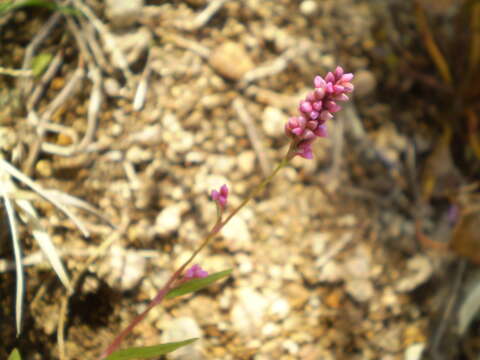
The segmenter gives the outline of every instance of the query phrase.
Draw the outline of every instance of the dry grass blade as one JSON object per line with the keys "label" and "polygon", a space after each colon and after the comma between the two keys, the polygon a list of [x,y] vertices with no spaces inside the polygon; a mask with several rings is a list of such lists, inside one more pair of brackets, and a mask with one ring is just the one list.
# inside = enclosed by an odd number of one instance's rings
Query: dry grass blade
{"label": "dry grass blade", "polygon": [[113,228],[117,227],[103,214],[97,209],[85,201],[78,198],[69,194],[61,192],[57,190],[50,190],[52,189],[44,191],[57,201],[67,205],[73,206],[91,213],[101,219],[106,223]]}
{"label": "dry grass blade", "polygon": [[428,24],[427,18],[422,6],[416,3],[415,10],[415,14],[418,27],[423,39],[426,48],[432,59],[432,60],[440,73],[445,83],[449,85],[452,84],[452,76],[447,62],[441,52],[435,41]]}
{"label": "dry grass blade", "polygon": [[22,310],[24,286],[24,277],[20,245],[18,234],[17,225],[15,217],[15,212],[12,203],[5,190],[6,188],[5,183],[3,183],[0,190],[3,198],[6,210],[11,233],[12,237],[16,271],[16,289],[15,312],[16,327],[17,331],[17,337],[21,331]]}
{"label": "dry grass blade", "polygon": [[52,241],[46,230],[39,221],[37,213],[29,201],[25,200],[17,200],[16,203],[23,211],[25,216],[22,217],[25,223],[31,226],[32,234],[38,243],[41,249],[50,263],[52,267],[63,284],[71,292],[71,283],[55,246]]}
{"label": "dry grass blade", "polygon": [[22,182],[36,192],[42,197],[50,202],[67,215],[78,228],[84,236],[89,237],[89,231],[71,211],[61,203],[54,198],[46,191],[38,185],[32,180],[6,161],[0,158],[0,169]]}

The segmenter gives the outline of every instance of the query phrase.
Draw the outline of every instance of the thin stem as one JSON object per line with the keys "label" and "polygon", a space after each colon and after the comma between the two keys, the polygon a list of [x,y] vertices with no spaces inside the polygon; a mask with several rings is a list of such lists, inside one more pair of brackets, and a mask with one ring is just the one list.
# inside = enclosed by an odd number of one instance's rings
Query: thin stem
{"label": "thin stem", "polygon": [[294,147],[293,141],[285,157],[277,166],[272,173],[259,184],[236,208],[232,210],[228,216],[222,221],[222,216],[217,216],[217,221],[200,245],[192,254],[189,259],[182,264],[179,269],[177,269],[167,282],[158,292],[154,299],[149,304],[146,309],[135,318],[114,340],[101,355],[99,359],[103,359],[110,355],[116,350],[117,350],[123,340],[133,329],[137,325],[145,318],[147,314],[152,308],[160,303],[168,292],[174,287],[176,281],[181,275],[185,269],[219,232],[250,200],[261,193],[264,189],[273,179],[281,169],[287,165],[293,156],[292,151]]}

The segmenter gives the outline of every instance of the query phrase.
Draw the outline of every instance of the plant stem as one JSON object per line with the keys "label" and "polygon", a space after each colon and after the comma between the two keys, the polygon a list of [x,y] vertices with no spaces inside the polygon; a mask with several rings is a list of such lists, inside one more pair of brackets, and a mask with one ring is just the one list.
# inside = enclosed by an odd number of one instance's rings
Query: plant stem
{"label": "plant stem", "polygon": [[162,301],[165,296],[173,287],[186,268],[195,258],[233,217],[253,198],[261,193],[264,189],[273,179],[281,169],[287,165],[292,157],[293,142],[285,157],[277,166],[270,175],[261,182],[236,208],[232,210],[228,216],[222,222],[222,217],[218,216],[215,224],[197,249],[192,254],[174,273],[163,287],[158,292],[154,299],[149,304],[145,310],[141,313],[123,330],[120,333],[101,355],[99,359],[104,359],[118,349],[121,343],[124,339],[133,329],[139,323],[143,320],[151,309]]}

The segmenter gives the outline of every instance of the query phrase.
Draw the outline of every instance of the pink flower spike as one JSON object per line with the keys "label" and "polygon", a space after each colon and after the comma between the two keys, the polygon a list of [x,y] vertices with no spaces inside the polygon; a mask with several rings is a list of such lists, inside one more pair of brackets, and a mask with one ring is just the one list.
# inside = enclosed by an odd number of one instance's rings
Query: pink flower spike
{"label": "pink flower spike", "polygon": [[204,278],[208,276],[208,272],[201,268],[200,265],[196,264],[194,264],[185,272],[184,279],[186,280],[190,280],[198,278]]}

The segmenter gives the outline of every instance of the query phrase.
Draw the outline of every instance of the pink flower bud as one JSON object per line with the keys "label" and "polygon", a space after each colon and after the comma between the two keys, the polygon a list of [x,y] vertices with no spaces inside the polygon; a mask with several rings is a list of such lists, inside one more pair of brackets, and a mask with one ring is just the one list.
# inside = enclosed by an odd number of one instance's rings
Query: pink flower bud
{"label": "pink flower bud", "polygon": [[317,88],[324,88],[326,85],[326,81],[320,76],[316,76],[314,79],[314,87]]}
{"label": "pink flower bud", "polygon": [[297,148],[297,155],[298,155],[306,159],[312,159],[313,157],[313,153],[311,145],[311,142],[306,141],[300,143]]}
{"label": "pink flower bud", "polygon": [[228,194],[228,188],[225,184],[223,185],[222,185],[219,191],[215,190],[212,190],[211,195],[212,200],[213,200],[223,209],[225,208],[227,204]]}
{"label": "pink flower bud", "polygon": [[332,83],[336,81],[334,74],[332,72],[328,72],[325,78],[325,81],[328,83],[326,84],[331,83]]}
{"label": "pink flower bud", "polygon": [[208,272],[204,270],[197,264],[196,264],[192,266],[185,272],[184,279],[186,280],[190,280],[198,278],[204,278],[208,276]]}
{"label": "pink flower bud", "polygon": [[341,66],[337,66],[337,67],[334,72],[335,77],[336,79],[340,79],[344,74],[344,71],[342,67]]}

